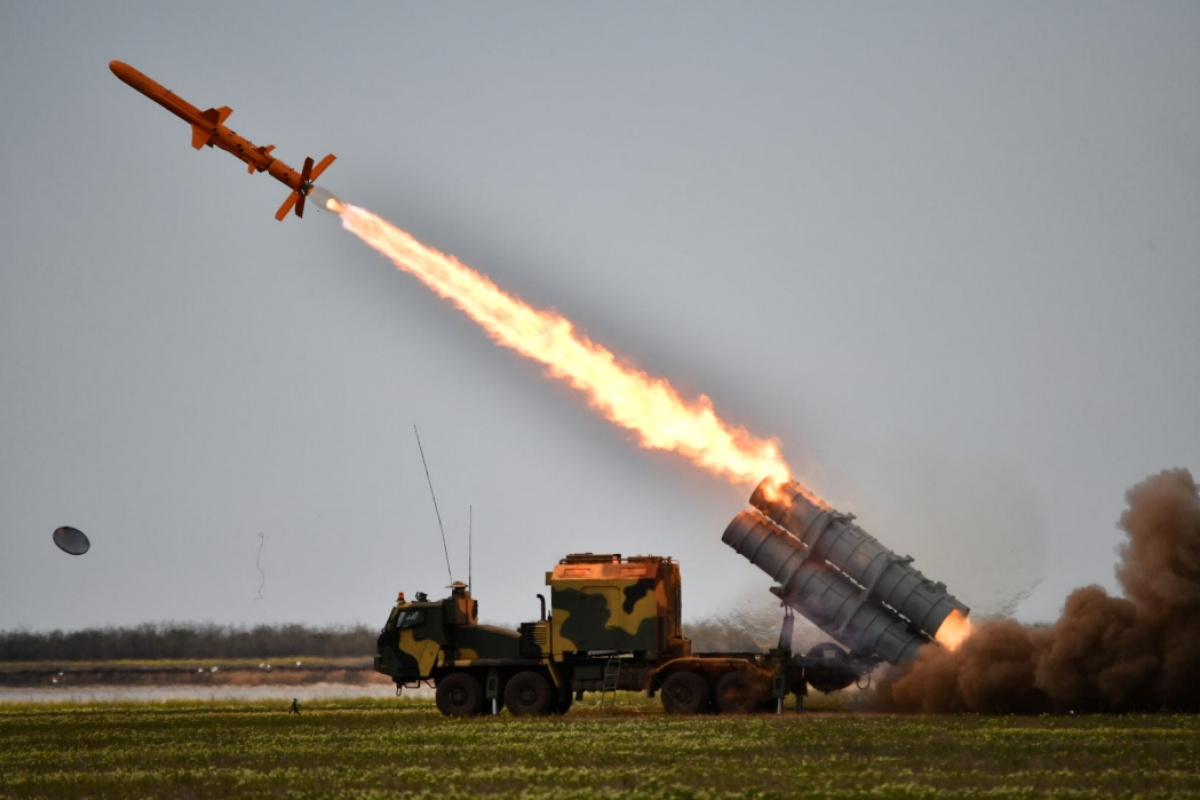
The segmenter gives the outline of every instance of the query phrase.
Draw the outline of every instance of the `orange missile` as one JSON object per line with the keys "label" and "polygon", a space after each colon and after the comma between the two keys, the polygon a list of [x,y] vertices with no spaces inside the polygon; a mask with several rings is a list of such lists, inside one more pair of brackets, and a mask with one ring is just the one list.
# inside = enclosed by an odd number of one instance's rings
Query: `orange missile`
{"label": "orange missile", "polygon": [[266,172],[293,190],[276,214],[276,219],[282,221],[294,207],[296,216],[302,217],[306,199],[316,180],[336,158],[332,153],[315,165],[311,157],[306,157],[303,170],[297,171],[271,154],[275,145],[257,146],[223,124],[233,111],[227,106],[201,111],[132,67],[120,61],[114,60],[109,63],[111,71],[124,82],[170,111],[192,126],[192,146],[197,149],[215,146],[232,154],[247,164],[249,173]]}

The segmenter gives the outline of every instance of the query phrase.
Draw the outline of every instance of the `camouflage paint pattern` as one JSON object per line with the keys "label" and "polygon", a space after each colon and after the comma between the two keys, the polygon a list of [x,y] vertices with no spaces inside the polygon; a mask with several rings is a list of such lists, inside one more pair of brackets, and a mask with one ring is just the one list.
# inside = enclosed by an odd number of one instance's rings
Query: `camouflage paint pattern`
{"label": "camouflage paint pattern", "polygon": [[623,559],[618,555],[577,554],[565,557],[546,578],[551,590],[550,642],[552,658],[560,661],[566,654],[602,651],[618,651],[653,654],[680,653],[688,647],[681,635],[680,581],[678,564],[668,558],[646,556]]}
{"label": "camouflage paint pattern", "polygon": [[402,682],[413,682],[430,678],[436,669],[467,666],[479,659],[521,659],[520,636],[514,632],[491,626],[477,624],[477,603],[462,584],[455,584],[450,596],[440,601],[426,602],[396,602],[378,642],[379,655],[375,669]]}
{"label": "camouflage paint pattern", "polygon": [[454,636],[455,650],[453,662],[457,665],[479,659],[518,659],[522,657],[519,634],[501,628],[485,625],[474,625],[457,628]]}
{"label": "camouflage paint pattern", "polygon": [[445,642],[445,613],[453,598],[437,602],[399,602],[395,605],[379,638],[379,654],[376,669],[404,682],[417,681],[429,675]]}

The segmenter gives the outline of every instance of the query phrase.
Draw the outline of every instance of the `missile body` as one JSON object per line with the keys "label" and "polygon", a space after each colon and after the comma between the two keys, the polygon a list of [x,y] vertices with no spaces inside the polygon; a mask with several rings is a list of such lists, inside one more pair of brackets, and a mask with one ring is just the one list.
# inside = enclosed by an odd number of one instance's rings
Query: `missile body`
{"label": "missile body", "polygon": [[276,214],[277,220],[283,220],[294,207],[297,216],[302,216],[306,197],[312,189],[314,182],[336,158],[331,153],[314,166],[313,159],[308,156],[302,170],[297,171],[281,160],[271,155],[275,145],[258,146],[223,124],[233,110],[226,106],[202,111],[127,64],[115,60],[110,62],[110,69],[119,79],[184,120],[192,127],[192,146],[197,149],[215,146],[230,153],[247,164],[249,173],[266,172],[290,188],[292,192]]}

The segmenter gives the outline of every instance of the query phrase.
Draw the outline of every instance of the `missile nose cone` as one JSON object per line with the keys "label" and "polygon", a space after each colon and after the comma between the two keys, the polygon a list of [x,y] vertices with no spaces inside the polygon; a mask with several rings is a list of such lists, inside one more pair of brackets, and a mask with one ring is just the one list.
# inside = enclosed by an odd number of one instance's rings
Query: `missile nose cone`
{"label": "missile nose cone", "polygon": [[138,71],[129,65],[119,60],[114,60],[109,63],[110,69],[114,75],[124,82],[138,89],[138,81],[145,78]]}

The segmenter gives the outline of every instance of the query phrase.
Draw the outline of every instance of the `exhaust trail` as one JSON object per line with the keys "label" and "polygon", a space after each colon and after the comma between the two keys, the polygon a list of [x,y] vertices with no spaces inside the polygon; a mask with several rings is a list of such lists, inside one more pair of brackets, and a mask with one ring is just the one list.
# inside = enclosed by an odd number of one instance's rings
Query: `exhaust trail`
{"label": "exhaust trail", "polygon": [[[741,485],[752,487],[768,476],[777,486],[791,479],[791,470],[783,458],[778,440],[758,438],[743,428],[726,423],[717,414],[709,397],[702,395],[693,400],[684,399],[666,379],[651,376],[590,339],[559,313],[534,308],[498,287],[490,279],[449,256],[420,243],[414,237],[372,213],[331,197],[324,206],[340,215],[343,227],[392,261],[401,270],[415,276],[437,295],[448,300],[482,327],[493,341],[546,366],[547,374],[583,393],[589,405],[611,422],[634,433],[642,448],[676,452],[703,469]],[[812,501],[824,505],[814,494]]]}

